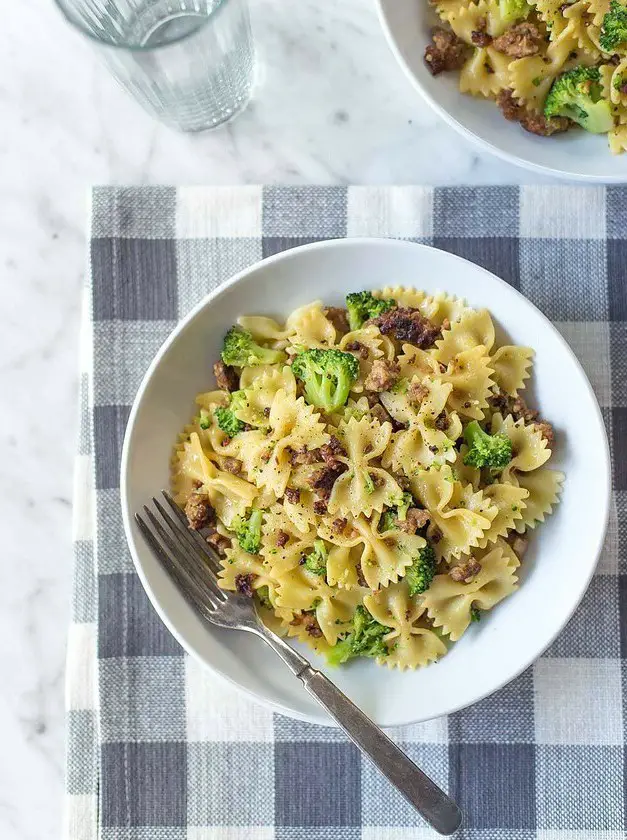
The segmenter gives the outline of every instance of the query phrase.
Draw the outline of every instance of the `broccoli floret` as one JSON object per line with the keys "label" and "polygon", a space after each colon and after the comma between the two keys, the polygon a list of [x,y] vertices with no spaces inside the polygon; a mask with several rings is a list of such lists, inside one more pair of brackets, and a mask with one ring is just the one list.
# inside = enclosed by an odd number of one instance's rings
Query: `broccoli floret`
{"label": "broccoli floret", "polygon": [[263,347],[256,343],[251,333],[238,326],[234,326],[226,333],[221,354],[222,361],[227,365],[239,367],[278,363],[285,359],[285,354],[281,351]]}
{"label": "broccoli floret", "polygon": [[383,532],[398,528],[398,521],[405,521],[407,516],[407,510],[416,504],[410,492],[403,492],[401,498],[397,501],[395,506],[388,509],[384,510],[380,521],[378,531]]}
{"label": "broccoli floret", "polygon": [[360,328],[366,320],[376,317],[396,306],[396,302],[390,299],[386,300],[376,298],[368,291],[348,294],[346,300],[350,330],[356,330]]}
{"label": "broccoli floret", "polygon": [[402,495],[402,498],[396,509],[397,511],[397,518],[401,521],[405,521],[407,516],[408,509],[414,505],[414,500],[410,492],[405,491]]}
{"label": "broccoli floret", "polygon": [[434,550],[431,544],[427,543],[420,551],[417,558],[413,561],[412,565],[407,568],[405,575],[405,579],[408,583],[409,593],[412,596],[425,592],[431,584],[435,573],[436,563],[436,558]]}
{"label": "broccoli floret", "polygon": [[553,83],[544,104],[544,115],[548,118],[560,116],[569,118],[591,133],[606,133],[613,128],[614,122],[609,101],[601,98],[600,70],[596,67],[580,66],[559,75]]}
{"label": "broccoli floret", "polygon": [[325,543],[322,539],[315,539],[313,549],[305,558],[304,565],[306,569],[314,574],[321,576],[326,575],[327,563],[327,551]]}
{"label": "broccoli floret", "polygon": [[210,428],[211,422],[211,418],[209,412],[205,409],[201,409],[200,414],[199,423],[200,429],[206,430]]}
{"label": "broccoli floret", "polygon": [[475,606],[471,606],[470,611],[470,618],[471,622],[479,622],[481,619],[481,610]]}
{"label": "broccoli floret", "polygon": [[309,403],[329,413],[336,411],[346,403],[350,390],[359,373],[359,362],[352,354],[336,350],[311,349],[297,354],[291,367],[294,375],[304,383],[306,399]]}
{"label": "broccoli floret", "polygon": [[398,518],[395,509],[388,509],[383,512],[379,523],[378,530],[382,533],[387,531],[396,529]]}
{"label": "broccoli floret", "polygon": [[236,416],[236,412],[242,407],[248,404],[245,391],[242,390],[234,392],[231,396],[228,407],[219,407],[215,409],[215,418],[220,429],[229,437],[233,437],[244,429],[245,424]]}
{"label": "broccoli floret", "polygon": [[464,457],[464,465],[480,468],[487,467],[498,470],[503,469],[510,461],[512,457],[512,442],[505,434],[490,435],[482,429],[477,421],[473,420],[467,426],[464,433],[464,438],[468,446],[468,451]]}
{"label": "broccoli floret", "polygon": [[218,407],[215,411],[215,415],[218,426],[227,436],[232,438],[242,430],[244,425],[229,408],[223,407]]}
{"label": "broccoli floret", "polygon": [[604,15],[599,42],[601,48],[607,53],[614,53],[617,48],[627,42],[627,8],[616,0],[611,0],[610,5],[610,10]]}
{"label": "broccoli floret", "polygon": [[266,585],[264,585],[255,590],[255,594],[258,598],[259,602],[261,606],[267,609],[272,609],[272,605],[269,594],[269,587]]}
{"label": "broccoli floret", "polygon": [[365,607],[359,605],[356,609],[353,619],[353,628],[345,638],[337,642],[335,646],[326,654],[330,665],[340,665],[352,658],[361,656],[368,657],[388,656],[389,650],[382,638],[390,632],[390,628],[379,623],[372,617]]}
{"label": "broccoli floret", "polygon": [[524,0],[499,0],[499,7],[500,15],[504,23],[508,25],[513,23],[518,20],[526,19],[530,13],[532,7]]}
{"label": "broccoli floret", "polygon": [[261,530],[263,514],[263,510],[252,510],[248,518],[236,517],[233,523],[234,528],[239,545],[242,549],[251,554],[258,554],[261,546]]}

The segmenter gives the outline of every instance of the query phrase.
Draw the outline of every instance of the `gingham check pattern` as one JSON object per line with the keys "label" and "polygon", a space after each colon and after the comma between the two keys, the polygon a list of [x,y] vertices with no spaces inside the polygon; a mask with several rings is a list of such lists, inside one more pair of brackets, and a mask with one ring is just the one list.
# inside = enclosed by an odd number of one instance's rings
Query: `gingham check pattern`
{"label": "gingham check pattern", "polygon": [[66,840],[425,840],[435,836],[336,730],[294,722],[250,703],[187,658],[154,613],[134,572],[123,534],[118,484],[120,450],[130,406],[148,362],[179,319],[211,288],[260,258],[298,244],[331,237],[374,235],[411,239],[449,250],[485,266],[519,289],[555,322],[585,367],[604,412],[614,454],[614,493],[609,532],[600,566],[580,609],[547,654],[511,685],[478,705],[451,717],[401,729],[394,734],[411,756],[454,795],[467,817],[463,840],[614,840],[625,837],[625,721],[627,633],[627,188],[520,187],[430,189],[419,187],[284,187],[192,188],[95,188],[92,200],[90,274],[83,335],[80,442],[76,473],[74,610],[68,655],[68,760]]}

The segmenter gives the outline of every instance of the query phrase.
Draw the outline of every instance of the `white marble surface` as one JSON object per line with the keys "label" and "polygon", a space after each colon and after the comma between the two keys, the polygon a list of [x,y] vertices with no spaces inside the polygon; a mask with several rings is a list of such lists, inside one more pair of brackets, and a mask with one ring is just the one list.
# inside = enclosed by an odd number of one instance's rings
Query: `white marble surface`
{"label": "white marble surface", "polygon": [[180,136],[154,123],[121,91],[96,61],[90,47],[64,26],[51,0],[9,3],[0,28],[0,260],[2,283],[0,314],[0,441],[3,469],[1,518],[4,538],[0,576],[0,837],[4,840],[46,840],[60,836],[63,783],[63,670],[71,575],[70,534],[72,461],[75,433],[79,291],[84,268],[86,195],[89,184],[306,182],[329,183],[525,183],[542,179],[480,154],[426,109],[399,71],[382,37],[372,0],[251,0],[262,75],[253,104],[237,121],[211,134]]}

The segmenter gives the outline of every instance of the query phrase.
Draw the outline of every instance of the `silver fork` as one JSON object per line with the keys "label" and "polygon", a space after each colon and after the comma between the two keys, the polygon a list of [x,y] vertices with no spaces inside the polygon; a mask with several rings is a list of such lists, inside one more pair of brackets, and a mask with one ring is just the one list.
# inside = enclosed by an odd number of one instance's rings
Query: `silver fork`
{"label": "silver fork", "polygon": [[145,518],[135,515],[138,526],[156,558],[197,612],[210,623],[220,627],[251,632],[264,640],[283,660],[308,691],[327,711],[356,745],[436,831],[445,836],[454,833],[463,821],[459,807],[385,735],[382,730],[357,707],[323,674],[312,667],[309,662],[263,624],[256,613],[253,598],[219,589],[216,575],[220,568],[219,559],[200,534],[190,529],[185,516],[167,492],[162,491],[164,504],[157,498],[151,499],[157,514],[144,505]]}

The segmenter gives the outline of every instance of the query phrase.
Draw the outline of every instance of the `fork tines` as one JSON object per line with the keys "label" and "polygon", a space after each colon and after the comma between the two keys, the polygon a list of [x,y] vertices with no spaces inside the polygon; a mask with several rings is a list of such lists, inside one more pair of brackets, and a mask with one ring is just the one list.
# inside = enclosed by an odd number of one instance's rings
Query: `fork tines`
{"label": "fork tines", "polygon": [[154,496],[152,502],[158,515],[145,505],[143,509],[145,518],[136,512],[135,518],[144,537],[156,557],[184,595],[201,612],[210,615],[226,600],[227,594],[219,588],[216,575],[220,568],[219,558],[199,533],[190,529],[185,515],[167,492],[161,491],[166,507]]}

